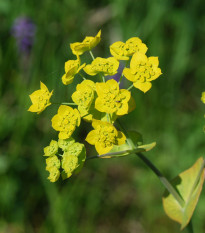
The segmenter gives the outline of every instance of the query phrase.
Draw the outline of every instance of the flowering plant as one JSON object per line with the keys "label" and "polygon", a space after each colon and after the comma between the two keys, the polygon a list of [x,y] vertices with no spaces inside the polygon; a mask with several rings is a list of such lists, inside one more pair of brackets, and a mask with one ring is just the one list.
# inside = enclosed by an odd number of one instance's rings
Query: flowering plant
{"label": "flowering plant", "polygon": [[[157,144],[154,142],[144,146],[141,135],[136,132],[130,132],[123,128],[120,122],[120,117],[129,113],[135,109],[135,101],[130,90],[137,91],[148,92],[152,86],[151,82],[158,78],[162,73],[159,67],[158,57],[148,57],[146,54],[148,48],[139,38],[135,37],[128,39],[125,43],[120,41],[113,43],[110,47],[110,52],[112,56],[108,58],[94,57],[91,51],[101,41],[101,31],[99,31],[95,37],[86,37],[83,41],[70,44],[72,52],[76,59],[65,62],[65,73],[62,78],[63,85],[71,85],[75,77],[79,79],[79,84],[77,84],[71,97],[73,101],[72,103],[61,103],[56,114],[51,120],[53,129],[59,132],[58,136],[58,140],[51,140],[50,144],[44,148],[44,155],[46,158],[46,169],[49,173],[48,179],[52,182],[56,182],[61,175],[62,179],[66,179],[80,171],[84,165],[85,161],[95,158],[108,158],[124,156],[135,154],[147,164],[159,178],[166,190],[163,196],[163,204],[166,214],[174,220],[180,223],[182,229],[189,223],[201,192],[204,179],[204,159],[200,157],[197,161],[191,168],[181,173],[170,183],[161,173],[142,153],[150,150]],[[35,112],[39,114],[52,104],[51,98],[53,91],[49,92],[48,88],[41,82],[40,90],[34,91],[30,96],[32,103],[28,111]],[[90,124],[95,128],[87,134],[85,141],[94,146],[97,152],[96,156],[86,156],[86,150],[84,144],[76,142],[72,135],[76,128],[80,126],[82,120]],[[119,66],[124,60],[126,63],[118,82],[113,79],[106,80],[105,76],[117,74]],[[90,53],[92,60],[89,65],[85,63],[81,64],[81,55],[87,52]],[[121,89],[120,84],[123,78],[125,78],[132,83],[127,89]],[[181,183],[177,183],[179,177]],[[202,99],[204,102],[204,95]]]}

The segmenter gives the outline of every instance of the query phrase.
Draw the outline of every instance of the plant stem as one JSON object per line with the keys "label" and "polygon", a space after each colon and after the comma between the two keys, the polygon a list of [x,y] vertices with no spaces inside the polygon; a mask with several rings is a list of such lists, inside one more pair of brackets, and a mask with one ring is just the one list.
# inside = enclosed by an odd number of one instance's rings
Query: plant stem
{"label": "plant stem", "polygon": [[173,196],[182,207],[183,207],[185,203],[184,202],[184,201],[171,184],[162,174],[154,165],[151,161],[146,158],[142,153],[134,153],[153,171],[156,175],[157,175],[161,182],[165,187]]}
{"label": "plant stem", "polygon": [[93,60],[95,59],[95,58],[91,50],[89,52]]}
{"label": "plant stem", "polygon": [[67,105],[72,105],[77,106],[77,104],[73,103],[58,103],[54,102],[56,103],[53,102],[52,104]]}
{"label": "plant stem", "polygon": [[194,233],[192,222],[192,221],[191,219],[187,227],[189,233]]}
{"label": "plant stem", "polygon": [[82,80],[86,80],[86,79],[81,73],[77,73],[84,79]]}
{"label": "plant stem", "polygon": [[133,83],[131,86],[127,88],[128,91],[133,88]]}
{"label": "plant stem", "polygon": [[[162,174],[154,165],[151,161],[146,158],[142,153],[135,153],[156,175],[157,175],[161,182],[165,187],[173,196],[182,207],[184,206],[184,201],[180,195],[179,195],[175,189],[171,184]],[[135,146],[132,140],[129,136],[129,135],[124,127],[120,124],[119,120],[117,120],[118,125],[123,132],[124,132],[127,139],[126,139],[128,144],[130,145],[133,150]]]}

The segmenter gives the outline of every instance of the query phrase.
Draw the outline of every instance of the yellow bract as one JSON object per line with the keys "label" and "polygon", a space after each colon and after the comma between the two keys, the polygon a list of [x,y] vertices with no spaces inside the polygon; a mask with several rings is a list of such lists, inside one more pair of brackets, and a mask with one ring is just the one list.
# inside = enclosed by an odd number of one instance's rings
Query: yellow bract
{"label": "yellow bract", "polygon": [[107,153],[112,149],[114,145],[121,145],[125,143],[126,138],[124,134],[120,131],[117,131],[113,125],[111,123],[99,121],[100,120],[93,120],[92,125],[94,129],[88,134],[85,140],[92,145],[95,145],[95,147],[97,151],[99,154],[103,154]]}
{"label": "yellow bract", "polygon": [[72,100],[78,105],[78,109],[82,117],[83,116],[88,115],[88,112],[94,99],[95,85],[95,84],[93,81],[89,80],[85,80],[80,84],[78,84],[76,90],[72,95]]}
{"label": "yellow bract", "polygon": [[116,113],[116,115],[123,115],[128,113],[128,103],[131,97],[131,95],[129,91],[124,89],[119,89],[119,85],[114,79],[110,79],[112,80],[109,80],[105,83],[96,83],[96,89],[98,96],[98,97],[95,102],[95,107],[98,111],[102,112],[111,113]]}
{"label": "yellow bract", "polygon": [[58,112],[52,119],[52,126],[55,130],[60,132],[59,135],[59,139],[66,139],[70,137],[74,131],[76,127],[80,125],[81,118],[80,117],[79,111],[68,106],[62,105],[61,105],[58,110]]}
{"label": "yellow bract", "polygon": [[117,61],[114,57],[104,58],[97,57],[95,60],[93,60],[91,64],[85,66],[84,71],[89,75],[93,76],[99,73],[103,73],[105,75],[112,75],[116,74],[119,66],[119,61]]}
{"label": "yellow bract", "polygon": [[113,56],[118,60],[129,60],[129,57],[133,55],[136,52],[140,52],[144,54],[145,54],[148,48],[147,47],[139,38],[135,37],[134,37],[127,40],[126,43],[124,43],[120,41],[113,43],[110,47],[110,51]]}
{"label": "yellow bract", "polygon": [[100,42],[101,38],[101,30],[100,30],[95,37],[87,37],[81,42],[71,43],[70,45],[71,51],[72,49],[73,54],[78,55],[80,55],[87,51],[91,50],[93,48]]}
{"label": "yellow bract", "polygon": [[85,62],[84,64],[80,66],[80,59],[78,56],[76,60],[70,60],[66,62],[65,63],[65,73],[62,77],[62,81],[64,85],[67,85],[72,83],[75,76],[85,65]]}
{"label": "yellow bract", "polygon": [[52,156],[56,154],[58,150],[58,142],[54,140],[53,139],[50,143],[50,145],[44,148],[44,156]]}
{"label": "yellow bract", "polygon": [[137,52],[133,56],[130,63],[130,68],[125,68],[123,71],[124,76],[129,80],[132,81],[134,86],[145,93],[146,92],[152,87],[151,81],[156,79],[162,74],[160,68],[158,68],[159,63],[158,58],[159,57],[147,57],[145,54]]}
{"label": "yellow bract", "polygon": [[205,92],[202,92],[201,100],[205,105]]}
{"label": "yellow bract", "polygon": [[52,182],[53,182],[57,181],[60,175],[60,170],[59,172],[60,165],[60,161],[57,156],[52,156],[47,159],[46,160],[46,170],[49,171],[50,174],[49,175],[48,179]]}
{"label": "yellow bract", "polygon": [[47,89],[46,85],[41,82],[40,83],[40,89],[35,91],[30,95],[29,96],[32,102],[32,104],[28,110],[28,111],[33,112],[37,112],[37,114],[41,113],[44,109],[50,105],[51,105],[50,100],[51,97],[53,93],[53,91],[49,92],[48,87]]}

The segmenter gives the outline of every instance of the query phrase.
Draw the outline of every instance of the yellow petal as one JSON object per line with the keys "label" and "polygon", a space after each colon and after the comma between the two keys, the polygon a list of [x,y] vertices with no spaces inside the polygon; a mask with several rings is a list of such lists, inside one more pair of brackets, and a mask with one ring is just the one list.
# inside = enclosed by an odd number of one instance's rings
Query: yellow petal
{"label": "yellow petal", "polygon": [[67,132],[63,131],[61,131],[58,136],[60,140],[61,139],[67,139],[71,136],[72,132],[68,131],[70,132],[65,131]]}
{"label": "yellow petal", "polygon": [[135,75],[131,73],[131,69],[130,68],[126,68],[123,70],[123,74],[125,77],[126,78],[130,81],[135,82],[137,79]]}
{"label": "yellow petal", "polygon": [[98,152],[99,156],[100,155],[108,153],[113,147],[113,145],[109,147],[103,147],[103,144],[102,144],[98,142],[95,144],[96,151]]}
{"label": "yellow petal", "polygon": [[120,145],[125,144],[126,137],[123,132],[119,131],[118,130],[118,134],[116,140],[116,144],[114,145]]}
{"label": "yellow petal", "polygon": [[93,69],[93,65],[91,64],[92,65],[88,64],[90,65],[86,65],[83,70],[89,75],[94,76],[98,73]]}
{"label": "yellow petal", "polygon": [[159,63],[158,57],[149,57],[148,59],[148,63],[149,62],[154,66],[158,67]]}
{"label": "yellow petal", "polygon": [[46,85],[44,83],[40,82],[40,88],[43,90],[48,91],[48,89]]}
{"label": "yellow petal", "polygon": [[122,104],[120,108],[119,107],[116,113],[116,115],[119,115],[117,116],[128,114],[128,105],[129,104],[126,103]]}
{"label": "yellow petal", "polygon": [[141,63],[146,63],[147,61],[147,56],[145,54],[138,52],[136,52],[133,56],[130,63],[130,68],[135,71],[136,71],[136,66]]}
{"label": "yellow petal", "polygon": [[85,140],[90,144],[92,145],[96,145],[95,144],[97,140],[98,136],[96,132],[96,130],[93,130],[89,132]]}
{"label": "yellow petal", "polygon": [[145,93],[149,90],[151,89],[152,85],[150,82],[146,82],[142,83],[137,81],[137,82],[134,83],[134,86]]}
{"label": "yellow petal", "polygon": [[58,109],[58,113],[59,115],[63,115],[67,112],[73,111],[73,108],[69,106],[64,105],[60,105],[60,107]]}

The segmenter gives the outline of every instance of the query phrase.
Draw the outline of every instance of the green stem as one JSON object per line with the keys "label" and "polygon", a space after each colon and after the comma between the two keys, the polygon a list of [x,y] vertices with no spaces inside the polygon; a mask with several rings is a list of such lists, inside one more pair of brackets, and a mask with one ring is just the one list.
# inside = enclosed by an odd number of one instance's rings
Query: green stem
{"label": "green stem", "polygon": [[54,102],[56,103],[53,102],[52,104],[67,105],[72,105],[77,106],[77,104],[73,103],[58,103]]}
{"label": "green stem", "polygon": [[93,60],[95,59],[95,58],[91,50],[89,52]]}
{"label": "green stem", "polygon": [[131,86],[127,88],[128,91],[133,88],[133,83]]}
{"label": "green stem", "polygon": [[189,233],[194,233],[192,222],[192,221],[191,219],[187,227]]}
{"label": "green stem", "polygon": [[86,80],[86,79],[81,73],[77,73],[84,79],[82,80]]}
{"label": "green stem", "polygon": [[[175,189],[171,184],[162,174],[154,165],[151,161],[146,158],[142,153],[135,153],[156,175],[157,175],[161,182],[165,187],[173,196],[182,207],[184,206],[184,201],[180,195],[179,195]],[[132,140],[129,136],[129,135],[124,127],[120,124],[119,120],[117,120],[118,125],[123,132],[124,132],[127,139],[127,143],[132,147],[130,148],[134,148],[135,146]]]}

